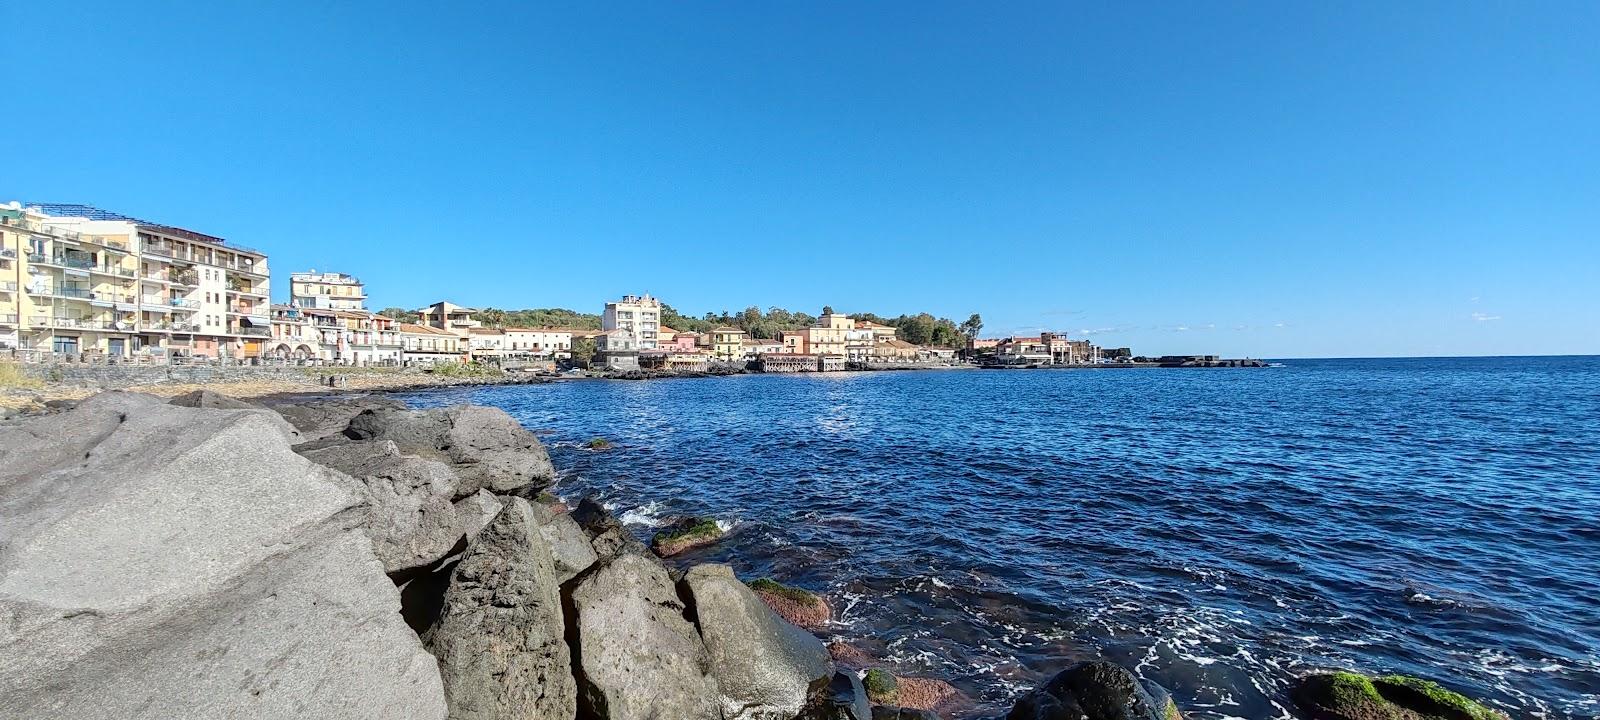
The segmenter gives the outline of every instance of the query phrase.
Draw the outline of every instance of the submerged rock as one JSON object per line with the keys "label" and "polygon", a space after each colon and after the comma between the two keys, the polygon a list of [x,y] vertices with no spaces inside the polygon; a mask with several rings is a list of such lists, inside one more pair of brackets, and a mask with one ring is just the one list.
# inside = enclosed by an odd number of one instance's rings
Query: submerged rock
{"label": "submerged rock", "polygon": [[293,454],[279,420],[258,410],[196,410],[129,393],[106,393],[86,400],[72,410],[19,423],[0,435],[0,613],[0,692],[6,717],[94,719],[165,718],[443,718],[446,710],[436,664],[399,617],[399,596],[358,527],[360,498],[349,490],[351,480]]}
{"label": "submerged rock", "polygon": [[862,683],[868,694],[869,699],[873,704],[898,705],[898,682],[896,677],[886,670],[875,668],[867,671],[862,678]]}
{"label": "submerged rock", "polygon": [[535,435],[523,428],[501,409],[475,406],[454,406],[416,411],[387,408],[368,409],[353,417],[343,434],[352,440],[391,440],[405,453],[435,458],[452,464],[461,480],[458,497],[472,494],[482,487],[498,494],[517,492],[529,495],[554,481],[554,471],[545,448]]}
{"label": "submerged rock", "polygon": [[1428,680],[1398,675],[1371,678],[1351,672],[1336,672],[1310,675],[1300,679],[1291,694],[1293,701],[1314,720],[1369,720],[1373,719],[1418,720],[1505,720],[1506,715]]}
{"label": "submerged rock", "polygon": [[1081,662],[1062,671],[1040,686],[1021,697],[1007,716],[1006,720],[1174,720],[1178,717],[1176,708],[1169,701],[1163,706],[1157,702],[1133,673],[1118,665],[1102,661]]}
{"label": "submerged rock", "polygon": [[303,456],[319,464],[345,473],[359,481],[354,487],[366,501],[368,512],[364,525],[373,542],[375,551],[389,573],[394,573],[426,566],[451,553],[468,530],[451,498],[456,497],[459,480],[451,467],[439,461],[401,454],[393,441],[341,443],[329,447],[300,451]]}
{"label": "submerged rock", "polygon": [[705,646],[692,624],[684,617],[686,608],[677,595],[665,568],[653,559],[629,552],[604,559],[572,581],[567,603],[568,636],[576,638],[577,674],[580,716],[602,720],[718,720],[722,719],[716,682],[710,674]]}
{"label": "submerged rock", "polygon": [[819,639],[779,618],[754,595],[726,565],[697,565],[686,572],[681,584],[693,608],[719,690],[724,720],[789,720],[805,706],[810,688],[829,677],[833,670],[827,653]]}
{"label": "submerged rock", "polygon": [[861,680],[854,673],[840,671],[833,674],[826,685],[814,692],[806,707],[795,720],[872,720],[872,710]]}
{"label": "submerged rock", "polygon": [[[854,646],[842,641],[834,641],[827,644],[827,650],[834,661],[839,667],[854,670],[861,670],[867,668],[875,662],[874,658],[866,652]],[[785,619],[797,625],[794,620],[785,616]],[[773,605],[769,600],[766,604]],[[783,616],[782,612],[778,613]]]}
{"label": "submerged rock", "polygon": [[[825,599],[815,593],[799,588],[788,586],[768,578],[761,578],[750,582],[750,586],[765,603],[786,620],[800,627],[815,631],[824,629],[831,620],[831,608]],[[858,667],[863,667],[871,661],[867,658]]]}
{"label": "submerged rock", "polygon": [[873,706],[872,711],[872,720],[943,720],[939,715],[929,710],[913,708],[889,706]]}
{"label": "submerged rock", "polygon": [[510,498],[497,516],[479,532],[451,576],[440,617],[422,640],[437,657],[452,720],[567,720],[576,712],[576,690],[563,619],[560,594],[551,551],[541,534],[533,507],[523,498]]}
{"label": "submerged rock", "polygon": [[669,557],[696,548],[711,544],[721,539],[724,533],[714,518],[689,517],[680,520],[670,527],[655,534],[651,542],[651,549],[660,557]]}
{"label": "submerged rock", "polygon": [[896,676],[897,691],[896,696],[896,703],[903,708],[921,710],[933,710],[943,707],[960,696],[959,691],[949,683],[941,679]]}

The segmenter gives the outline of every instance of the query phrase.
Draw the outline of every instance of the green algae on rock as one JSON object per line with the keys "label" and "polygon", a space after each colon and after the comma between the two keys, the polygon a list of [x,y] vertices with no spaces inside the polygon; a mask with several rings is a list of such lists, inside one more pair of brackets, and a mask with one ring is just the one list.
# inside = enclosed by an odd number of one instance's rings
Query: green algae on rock
{"label": "green algae on rock", "polygon": [[1317,720],[1506,720],[1506,715],[1450,690],[1433,681],[1400,675],[1393,675],[1371,678],[1357,673],[1342,671],[1310,675],[1301,679],[1292,694],[1295,703]]}
{"label": "green algae on rock", "polygon": [[867,671],[862,680],[870,701],[876,705],[895,705],[898,698],[898,682],[896,677],[889,672],[880,668],[874,668]]}
{"label": "green algae on rock", "polygon": [[656,554],[662,557],[669,557],[694,548],[714,543],[722,537],[723,531],[713,518],[705,518],[689,517],[658,533],[652,538],[651,547]]}

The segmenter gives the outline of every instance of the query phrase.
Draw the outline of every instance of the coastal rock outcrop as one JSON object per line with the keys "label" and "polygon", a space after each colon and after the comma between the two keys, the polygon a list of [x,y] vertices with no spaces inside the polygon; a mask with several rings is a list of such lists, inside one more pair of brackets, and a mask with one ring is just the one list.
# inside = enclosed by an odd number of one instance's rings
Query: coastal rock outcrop
{"label": "coastal rock outcrop", "polygon": [[1020,698],[1005,720],[1177,720],[1181,717],[1170,701],[1160,705],[1132,672],[1116,664],[1102,661],[1089,661],[1071,666]]}
{"label": "coastal rock outcrop", "polygon": [[722,527],[713,518],[689,517],[681,519],[654,535],[651,542],[651,549],[660,557],[668,557],[679,554],[688,550],[712,544],[721,539],[723,535]]}
{"label": "coastal rock outcrop", "polygon": [[1298,680],[1291,694],[1294,703],[1313,720],[1368,720],[1376,718],[1397,718],[1405,720],[1505,720],[1505,714],[1425,679],[1395,675],[1371,678],[1352,672],[1333,672],[1308,675]]}
{"label": "coastal rock outcrop", "polygon": [[661,718],[680,720],[721,720],[716,680],[710,675],[705,647],[693,624],[684,617],[686,608],[677,595],[666,570],[656,561],[639,554],[625,552],[601,560],[571,582],[566,607],[570,638],[576,638],[576,663],[581,716],[607,720],[643,720]]}
{"label": "coastal rock outcrop", "polygon": [[826,685],[814,692],[806,707],[795,720],[871,720],[872,710],[865,690],[859,677],[853,672],[840,671],[833,674]]}
{"label": "coastal rock outcrop", "polygon": [[647,554],[647,549],[628,531],[626,527],[598,502],[590,498],[584,498],[570,514],[572,518],[582,529],[590,539],[592,549],[599,558],[611,558],[623,553]]}
{"label": "coastal rock outcrop", "polygon": [[438,659],[452,720],[567,720],[576,712],[576,694],[554,561],[529,501],[510,497],[498,515],[476,535],[451,577],[440,616],[422,640]]}
{"label": "coastal rock outcrop", "polygon": [[[831,619],[831,608],[825,599],[815,593],[799,588],[788,586],[768,578],[760,578],[750,582],[750,586],[759,598],[782,617],[791,623],[808,630],[817,631],[824,629]],[[864,663],[857,667],[865,667]]]}
{"label": "coastal rock outcrop", "polygon": [[524,428],[502,410],[477,406],[454,406],[417,411],[386,408],[368,409],[353,417],[343,434],[352,440],[391,440],[402,452],[438,459],[452,464],[460,478],[459,497],[472,494],[481,488],[500,494],[514,493],[530,495],[554,481],[554,471],[545,448],[535,435]]}
{"label": "coastal rock outcrop", "polygon": [[103,393],[71,410],[18,423],[0,435],[0,618],[0,692],[6,716],[40,719],[217,718],[443,718],[446,711],[437,666],[399,616],[399,596],[358,526],[360,498],[350,490],[350,480],[295,455],[280,422],[257,409],[189,409],[131,393]]}
{"label": "coastal rock outcrop", "polygon": [[[911,677],[896,676],[896,704],[905,709],[933,711],[945,707],[955,699],[962,697],[956,688],[944,680],[933,678]],[[1163,706],[1162,702],[1158,698],[1158,706]]]}
{"label": "coastal rock outcrop", "polygon": [[373,542],[376,554],[390,573],[426,566],[450,553],[469,530],[451,498],[456,497],[459,480],[451,467],[439,461],[402,455],[393,441],[343,443],[301,452],[303,456],[319,464],[345,473],[359,481],[355,487],[366,502],[368,513],[364,525]]}
{"label": "coastal rock outcrop", "polygon": [[912,708],[889,706],[873,706],[872,711],[872,720],[943,720],[938,714],[928,710]]}
{"label": "coastal rock outcrop", "polygon": [[806,704],[811,687],[828,678],[833,668],[823,644],[815,637],[780,618],[747,588],[727,565],[709,564],[689,568],[681,582],[694,611],[720,694],[723,719],[728,720],[787,720],[796,716]]}

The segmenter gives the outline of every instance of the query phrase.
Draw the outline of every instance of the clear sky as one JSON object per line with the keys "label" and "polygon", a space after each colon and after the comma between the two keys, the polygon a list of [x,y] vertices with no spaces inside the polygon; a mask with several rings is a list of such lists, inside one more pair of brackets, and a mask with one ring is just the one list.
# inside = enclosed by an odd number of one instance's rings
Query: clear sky
{"label": "clear sky", "polygon": [[6,80],[0,200],[79,202],[222,236],[269,253],[280,300],[291,269],[340,270],[363,278],[376,306],[419,306],[441,298],[473,306],[600,308],[608,297],[649,291],[687,314],[777,305],[807,311],[931,312],[958,320],[980,311],[989,336],[1051,328],[1144,353],[1198,352],[1261,357],[1600,353],[1600,2],[1152,3],[887,3],[567,4],[30,2],[0,4],[0,67]]}

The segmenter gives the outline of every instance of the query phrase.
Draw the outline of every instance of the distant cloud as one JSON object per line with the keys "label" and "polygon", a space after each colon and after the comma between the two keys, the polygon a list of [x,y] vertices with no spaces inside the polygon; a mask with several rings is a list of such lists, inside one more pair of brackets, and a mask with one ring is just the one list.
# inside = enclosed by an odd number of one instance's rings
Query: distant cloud
{"label": "distant cloud", "polygon": [[1493,315],[1481,312],[1473,312],[1470,317],[1475,321],[1480,322],[1496,321],[1501,319],[1501,316],[1497,315]]}
{"label": "distant cloud", "polygon": [[1476,303],[1480,301],[1480,296],[1474,296],[1470,298],[1470,302],[1472,303]]}
{"label": "distant cloud", "polygon": [[1287,323],[1282,322],[1278,322],[1273,324],[1273,328],[1284,328],[1288,326]]}
{"label": "distant cloud", "polygon": [[1191,329],[1185,325],[1179,325],[1169,328],[1175,332],[1187,332]]}

